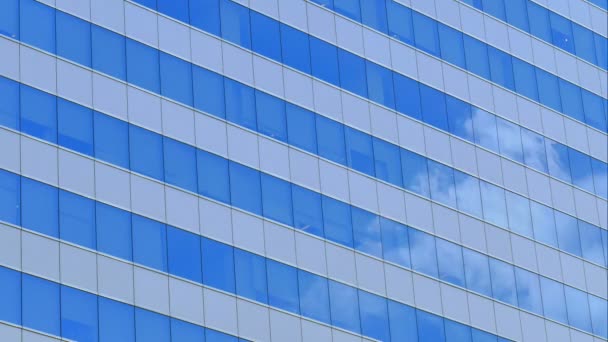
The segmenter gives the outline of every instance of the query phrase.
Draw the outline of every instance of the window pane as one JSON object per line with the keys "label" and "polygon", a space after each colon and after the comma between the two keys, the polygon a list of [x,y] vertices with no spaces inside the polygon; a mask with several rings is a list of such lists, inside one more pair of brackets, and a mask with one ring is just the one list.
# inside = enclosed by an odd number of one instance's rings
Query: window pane
{"label": "window pane", "polygon": [[530,202],[528,199],[508,191],[505,192],[508,211],[509,226],[511,230],[528,237],[533,238],[533,233],[530,209]]}
{"label": "window pane", "polygon": [[281,61],[281,52],[280,29],[279,22],[268,17],[260,14],[254,11],[250,11],[251,21],[251,32],[252,50],[260,54],[276,61]]}
{"label": "window pane", "polygon": [[302,270],[298,270],[299,291],[300,297],[300,307],[302,315],[320,321],[324,323],[331,324],[330,317],[328,286],[327,279],[317,276]]}
{"label": "window pane", "polygon": [[386,33],[387,31],[387,23],[385,1],[360,1],[361,7],[362,17],[362,21],[364,25],[371,27],[381,32]]}
{"label": "window pane", "polygon": [[577,151],[571,148],[568,148],[568,152],[571,172],[572,176],[572,182],[573,184],[593,193],[595,192],[594,187],[593,178],[593,174],[591,162],[591,158],[587,155]]}
{"label": "window pane", "polygon": [[56,283],[22,273],[22,324],[28,328],[59,336],[61,335],[60,328],[60,286]]}
{"label": "window pane", "polygon": [[308,35],[298,30],[284,24],[280,25],[283,63],[305,73],[311,73],[311,55]]}
{"label": "window pane", "polygon": [[135,308],[136,338],[137,341],[162,342],[170,341],[171,336],[170,331],[170,322],[168,317],[163,315],[139,308]]}
{"label": "window pane", "polygon": [[20,176],[0,169],[0,221],[4,221],[12,224],[19,225],[21,224],[21,194],[20,183],[21,181]]}
{"label": "window pane", "polygon": [[368,98],[372,101],[379,103],[391,109],[395,109],[395,97],[393,83],[393,73],[389,70],[375,63],[366,60],[367,82],[367,86]]}
{"label": "window pane", "polygon": [[189,10],[188,6],[189,0],[157,0],[158,11],[171,17],[183,22],[188,23],[189,21],[188,10]]}
{"label": "window pane", "polygon": [[420,99],[419,83],[407,77],[395,73],[393,78],[395,93],[396,109],[400,112],[417,119],[421,120],[422,118]]}
{"label": "window pane", "polygon": [[294,212],[294,224],[295,228],[300,229],[317,236],[324,237],[323,220],[323,214],[320,194],[293,184],[292,185],[293,210]]}
{"label": "window pane", "polygon": [[129,129],[130,165],[132,170],[155,179],[164,181],[163,145],[163,140],[161,135],[145,129],[130,124]]}
{"label": "window pane", "polygon": [[221,19],[219,5],[219,0],[189,0],[190,10],[190,24],[212,34],[219,37],[221,32],[220,25]]}
{"label": "window pane", "polygon": [[293,267],[268,259],[267,260],[268,288],[268,301],[269,305],[297,314],[300,312],[299,307],[298,278],[297,269]]}
{"label": "window pane", "polygon": [[58,141],[60,145],[93,157],[93,114],[91,110],[71,102],[59,98],[58,105]]}
{"label": "window pane", "polygon": [[429,181],[429,177],[426,158],[417,154],[408,151],[404,149],[401,149],[401,158],[404,187],[409,190],[426,197],[430,197]]}
{"label": "window pane", "polygon": [[475,143],[496,152],[499,152],[498,143],[498,136],[496,124],[496,117],[493,115],[483,110],[473,106],[472,119],[473,117],[473,124],[475,135]]}
{"label": "window pane", "polygon": [[549,11],[545,8],[540,6],[533,2],[528,1],[527,4],[528,16],[529,14],[530,33],[535,36],[547,42],[552,42],[551,36],[549,18]]}
{"label": "window pane", "polygon": [[256,90],[255,94],[256,100],[257,118],[258,122],[257,123],[259,132],[286,143],[287,139],[286,117],[285,108],[285,102],[278,98]]}
{"label": "window pane", "polygon": [[492,287],[493,297],[499,300],[516,306],[518,305],[515,280],[514,269],[512,265],[506,263],[490,257],[489,261],[492,283]]}
{"label": "window pane", "polygon": [[344,130],[344,126],[339,123],[321,116],[317,114],[316,121],[318,148],[319,155],[322,157],[343,165],[346,165],[345,147]]}
{"label": "window pane", "polygon": [[491,297],[492,295],[490,277],[489,262],[487,256],[469,249],[467,248],[463,248],[463,258],[464,262],[467,288],[471,290]]}
{"label": "window pane", "polygon": [[579,231],[581,239],[582,256],[586,259],[601,265],[605,266],[604,251],[602,240],[602,234],[601,229],[583,221],[579,221]]}
{"label": "window pane", "polygon": [[584,122],[585,119],[580,87],[562,79],[559,79],[559,88],[563,113],[577,120]]}
{"label": "window pane", "polygon": [[599,97],[586,90],[581,90],[582,94],[584,108],[585,114],[585,122],[594,127],[603,131],[606,131],[607,127],[607,121],[606,110],[608,110],[608,105],[604,100],[604,104],[602,104],[603,100]]}
{"label": "window pane", "polygon": [[375,175],[374,168],[374,160],[372,142],[371,136],[362,132],[356,130],[346,126],[345,132],[346,140],[346,147],[348,167],[352,168],[369,175],[373,176]]}
{"label": "window pane", "polygon": [[373,153],[375,161],[374,165],[375,169],[376,177],[380,179],[400,187],[403,186],[401,170],[400,149],[398,146],[392,144],[374,137],[373,140]]}
{"label": "window pane", "polygon": [[[16,82],[0,76],[0,125],[17,130],[19,127],[20,103],[20,84]],[[0,6],[5,3],[3,1]],[[0,26],[2,21],[0,18]],[[0,17],[2,14],[0,10]]]}
{"label": "window pane", "polygon": [[316,154],[317,152],[317,140],[316,131],[315,114],[298,106],[287,103],[286,107],[287,129],[288,143],[309,152]]}
{"label": "window pane", "polygon": [[517,285],[517,294],[519,305],[522,308],[543,316],[542,301],[542,297],[540,288],[539,277],[538,275],[515,266],[515,273]]}
{"label": "window pane", "polygon": [[97,296],[89,293],[71,288],[66,286],[61,286],[61,336],[76,341],[98,341],[98,310],[97,306],[98,300]]}
{"label": "window pane", "polygon": [[445,337],[443,319],[440,317],[420,310],[416,310],[417,321],[418,325],[418,334],[420,341],[434,341],[438,342],[445,341]]}
{"label": "window pane", "polygon": [[500,149],[500,153],[518,162],[523,163],[523,156],[521,135],[520,131],[520,126],[517,125],[502,119],[498,118],[497,121],[497,129]]}
{"label": "window pane", "polygon": [[187,62],[163,52],[160,52],[160,67],[161,89],[161,95],[185,104],[189,106],[193,106],[193,94],[192,71],[191,64]]}
{"label": "window pane", "polygon": [[102,342],[110,342],[117,341],[134,342],[135,340],[135,333],[134,310],[132,306],[116,301],[102,297],[99,297],[99,340]]}
{"label": "window pane", "polygon": [[447,116],[449,132],[471,142],[475,142],[474,138],[472,119],[471,105],[463,101],[457,99],[451,96],[446,96]]}
{"label": "window pane", "polygon": [[235,266],[236,286],[236,294],[265,304],[268,304],[268,291],[266,265],[266,260],[265,258],[237,248],[234,251]]}
{"label": "window pane", "polygon": [[19,39],[19,0],[7,0],[0,2],[0,34],[16,39]]}
{"label": "window pane", "polygon": [[530,200],[531,209],[532,223],[534,231],[534,238],[539,241],[555,247],[558,247],[557,241],[556,228],[553,210],[546,206]]}
{"label": "window pane", "polygon": [[336,12],[341,14],[345,16],[358,22],[361,22],[361,12],[360,8],[359,1],[343,0],[334,0],[334,7]]}
{"label": "window pane", "polygon": [[21,130],[25,133],[53,143],[57,143],[57,111],[56,98],[51,95],[27,86],[21,86]]}
{"label": "window pane", "polygon": [[515,90],[519,93],[533,100],[538,101],[539,99],[538,94],[538,90],[536,82],[535,70],[534,66],[521,60],[517,58],[512,58],[513,66],[513,74],[518,76],[514,78],[515,86]]}
{"label": "window pane", "polygon": [[456,285],[464,287],[465,285],[464,265],[463,264],[462,247],[442,239],[436,239],[437,251],[437,256],[439,272],[439,277],[440,279]]}
{"label": "window pane", "polygon": [[483,11],[503,21],[506,21],[505,4],[503,1],[499,0],[482,0]]}
{"label": "window pane", "polygon": [[56,11],[57,52],[57,55],[88,67],[91,67],[91,24],[85,21],[73,16],[60,11]]}
{"label": "window pane", "polygon": [[160,93],[159,57],[159,51],[141,43],[128,39],[126,43],[127,63],[127,81],[155,93]]}
{"label": "window pane", "polygon": [[428,17],[416,12],[412,12],[415,39],[416,47],[437,57],[440,57],[439,40],[437,22]]}
{"label": "window pane", "polygon": [[173,318],[171,318],[171,342],[205,342],[205,330],[203,327]]}
{"label": "window pane", "polygon": [[311,36],[310,37],[310,49],[311,57],[312,75],[331,84],[337,85],[339,84],[338,65],[337,48],[334,46]]}
{"label": "window pane", "polygon": [[432,236],[417,230],[411,228],[408,230],[409,236],[410,250],[412,265],[413,269],[433,277],[438,277],[436,248],[435,243],[435,238]]}
{"label": "window pane", "polygon": [[253,89],[238,82],[225,78],[226,106],[226,119],[242,126],[253,130],[257,130],[256,119],[256,111],[254,90]]}
{"label": "window pane", "polygon": [[201,244],[199,236],[177,228],[169,227],[167,231],[168,265],[168,269],[171,274],[191,280],[195,282],[202,283],[201,252]]}
{"label": "window pane", "polygon": [[389,320],[387,308],[387,299],[364,291],[358,290],[359,298],[361,322],[361,331],[363,335],[372,337],[381,341],[390,341]]}
{"label": "window pane", "polygon": [[0,320],[19,325],[21,324],[22,311],[21,313],[22,298],[21,293],[22,289],[21,280],[21,273],[4,267],[0,267]]}
{"label": "window pane", "polygon": [[456,200],[455,185],[454,180],[453,169],[449,167],[430,160],[428,160],[429,176],[430,190],[432,199],[448,205],[454,207],[457,205]]}
{"label": "window pane", "polygon": [[605,322],[606,312],[608,312],[608,303],[603,299],[596,297],[592,295],[588,295],[590,307],[592,321],[593,331],[595,335],[601,336],[604,338],[608,338],[608,326]]}
{"label": "window pane", "polygon": [[505,194],[504,190],[481,180],[481,190],[484,218],[493,224],[504,228],[508,227],[507,214],[505,203]]}
{"label": "window pane", "polygon": [[234,261],[233,248],[229,246],[206,238],[202,238],[202,257],[203,279],[203,284],[209,286],[226,291],[231,293],[235,293],[235,280]]}
{"label": "window pane", "polygon": [[365,60],[343,49],[338,49],[338,58],[340,70],[340,86],[344,89],[363,97],[367,97],[367,84],[366,75]]}
{"label": "window pane", "polygon": [[586,293],[568,286],[564,286],[568,315],[568,321],[570,325],[585,331],[592,331],[592,326],[588,301]]}
{"label": "window pane", "polygon": [[230,202],[229,175],[228,168],[228,160],[201,150],[197,150],[198,194],[209,197],[227,204],[231,203]]}
{"label": "window pane", "polygon": [[92,49],[92,65],[94,69],[122,80],[126,80],[126,42],[125,37],[106,29],[93,25],[91,29]]}
{"label": "window pane", "polygon": [[229,162],[230,180],[231,204],[237,207],[262,216],[262,198],[260,180],[260,172],[245,166],[233,162]]}
{"label": "window pane", "polygon": [[478,179],[459,171],[454,170],[455,185],[458,208],[464,212],[474,215],[478,217],[483,217],[481,197],[479,181]]}
{"label": "window pane", "polygon": [[360,329],[359,308],[357,292],[355,288],[330,280],[329,287],[332,325],[351,331],[358,333],[360,333]]}
{"label": "window pane", "polygon": [[225,116],[224,81],[222,76],[218,74],[196,66],[192,66],[193,78],[193,106],[197,109],[222,118],[226,117]]}
{"label": "window pane", "polygon": [[423,121],[435,127],[448,131],[447,112],[445,100],[445,94],[425,85],[421,85],[420,88]]}
{"label": "window pane", "polygon": [[603,198],[608,198],[608,186],[607,182],[608,178],[608,165],[602,161],[592,158],[591,162],[593,173],[595,192],[597,195]]}
{"label": "window pane", "polygon": [[446,319],[444,319],[445,328],[446,342],[461,342],[472,341],[471,327]]}
{"label": "window pane", "polygon": [[59,206],[60,238],[67,241],[96,250],[95,208],[95,203],[94,201],[60,189],[59,194]]}
{"label": "window pane", "polygon": [[529,32],[528,17],[526,2],[526,0],[509,0],[509,6],[505,6],[506,18],[508,23],[526,32]]}
{"label": "window pane", "polygon": [[554,45],[567,51],[574,54],[574,42],[571,23],[569,20],[559,15],[554,12],[550,11],[550,20],[552,37],[552,41]]}
{"label": "window pane", "polygon": [[577,219],[568,215],[562,213],[558,211],[554,211],[558,243],[560,249],[578,256],[582,256],[579,234],[578,224]]}
{"label": "window pane", "polygon": [[132,215],[133,233],[133,256],[134,262],[162,271],[167,272],[167,248],[166,225],[143,217],[138,215]]}
{"label": "window pane", "polygon": [[488,45],[488,54],[490,63],[491,79],[492,81],[509,89],[514,90],[515,88],[512,63],[512,59],[513,59],[510,55]]}
{"label": "window pane", "polygon": [[382,236],[383,258],[388,261],[393,262],[407,268],[411,268],[410,254],[409,249],[409,243],[407,227],[397,222],[381,217],[380,221],[382,232]]}
{"label": "window pane", "polygon": [[57,188],[38,182],[26,178],[22,178],[21,186],[22,188],[22,223],[24,227],[53,237],[59,237],[58,230],[58,192]]}
{"label": "window pane", "polygon": [[543,298],[544,315],[549,318],[563,323],[568,324],[568,320],[566,310],[566,306],[564,294],[564,286],[560,283],[541,276],[540,281]]}
{"label": "window pane", "polygon": [[478,40],[467,35],[463,35],[464,47],[467,69],[468,70],[481,77],[486,79],[490,79],[490,69],[488,59],[487,45],[483,43]]}
{"label": "window pane", "polygon": [[126,122],[116,119],[110,117],[94,111],[94,133],[95,157],[108,162],[125,168],[129,168],[129,126]]}
{"label": "window pane", "polygon": [[545,141],[544,137],[527,129],[521,129],[522,142],[523,150],[524,164],[542,172],[548,173],[547,156],[546,154]]}
{"label": "window pane", "polygon": [[538,85],[539,93],[539,97],[540,103],[544,104],[548,106],[557,111],[562,111],[559,87],[558,82],[558,78],[554,75],[547,72],[539,68],[536,68],[536,73]]}
{"label": "window pane", "polygon": [[21,41],[46,51],[50,53],[54,54],[56,45],[55,40],[55,9],[33,0],[22,0],[20,3],[21,16],[20,29],[20,35]]}
{"label": "window pane", "polygon": [[389,299],[388,304],[389,319],[390,323],[391,341],[418,341],[417,326],[415,309],[406,305],[390,300]]}
{"label": "window pane", "polygon": [[132,242],[131,215],[129,212],[121,210],[96,201],[96,209],[97,245],[97,249],[101,252],[109,254],[130,261],[132,260]]}
{"label": "window pane", "polygon": [[345,203],[326,196],[322,197],[325,238],[338,243],[349,247],[353,247],[353,230],[351,218],[351,206]]}
{"label": "window pane", "polygon": [[382,258],[382,245],[380,227],[379,217],[369,212],[352,206],[352,217],[354,237],[354,248],[365,253],[381,258]]}
{"label": "window pane", "polygon": [[441,51],[441,58],[453,64],[462,68],[466,68],[466,64],[464,50],[463,36],[462,32],[453,29],[446,25],[439,25],[438,29]]}
{"label": "window pane", "polygon": [[223,38],[247,49],[251,48],[250,30],[249,11],[246,7],[240,5],[232,1],[220,0],[221,28],[222,38]]}
{"label": "window pane", "polygon": [[164,137],[163,140],[164,146],[163,150],[164,156],[164,176],[167,183],[180,187],[193,192],[197,192],[197,174],[196,149],[193,147],[169,138]]}
{"label": "window pane", "polygon": [[554,177],[558,178],[565,181],[569,183],[571,182],[570,164],[569,162],[568,149],[566,146],[546,138],[545,137],[546,154],[547,154],[549,174]]}
{"label": "window pane", "polygon": [[265,174],[261,174],[262,195],[264,216],[266,217],[288,225],[293,226],[292,194],[291,188],[291,184],[278,178]]}

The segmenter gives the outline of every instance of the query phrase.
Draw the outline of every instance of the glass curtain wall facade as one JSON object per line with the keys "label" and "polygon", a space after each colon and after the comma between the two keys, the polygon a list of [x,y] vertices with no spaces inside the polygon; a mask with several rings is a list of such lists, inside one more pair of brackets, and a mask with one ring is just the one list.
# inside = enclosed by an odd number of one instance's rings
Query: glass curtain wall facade
{"label": "glass curtain wall facade", "polygon": [[8,341],[441,341],[495,342],[510,341],[608,341],[608,144],[607,15],[605,1],[568,0],[560,2],[473,0],[1,0],[0,7],[0,341]]}

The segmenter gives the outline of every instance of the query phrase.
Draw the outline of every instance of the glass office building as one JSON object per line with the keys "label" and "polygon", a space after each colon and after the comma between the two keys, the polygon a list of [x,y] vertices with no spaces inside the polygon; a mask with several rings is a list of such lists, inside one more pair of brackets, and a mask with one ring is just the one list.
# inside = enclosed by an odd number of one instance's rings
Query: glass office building
{"label": "glass office building", "polygon": [[188,342],[193,341],[399,342],[608,341],[608,198],[607,3],[601,0],[0,0],[0,341]]}

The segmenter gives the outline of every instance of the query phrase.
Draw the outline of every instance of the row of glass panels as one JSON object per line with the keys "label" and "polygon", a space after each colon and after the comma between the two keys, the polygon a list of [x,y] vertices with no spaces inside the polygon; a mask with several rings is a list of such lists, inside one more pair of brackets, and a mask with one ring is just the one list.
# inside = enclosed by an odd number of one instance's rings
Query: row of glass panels
{"label": "row of glass panels", "polygon": [[210,329],[97,295],[24,273],[0,266],[0,321],[6,322],[74,341],[85,342],[133,342],[137,341],[160,342],[247,342],[245,340]]}
{"label": "row of glass panels", "polygon": [[[142,87],[146,89],[283,141],[292,143],[299,147],[345,165],[349,162],[339,140],[334,152],[317,150],[314,133],[313,115],[303,109],[239,83],[117,34],[59,11],[56,20],[59,37],[67,37],[57,41],[57,54]],[[605,163],[505,120],[441,92],[405,77],[395,78],[394,86],[404,95],[397,103],[413,116],[439,128],[545,173],[594,193],[604,198],[608,197],[606,183],[608,167]],[[370,136],[358,134],[364,138],[361,153],[369,158],[349,166],[370,175],[403,187],[398,169],[385,170],[374,170]],[[302,120],[302,132],[291,131],[288,138],[287,112],[296,110],[307,113],[308,120]],[[348,55],[341,56],[341,64],[350,64]],[[35,4],[40,9],[53,10],[41,4]],[[374,65],[368,61],[367,66]]]}
{"label": "row of glass panels", "polygon": [[[230,0],[191,0],[171,1],[137,0],[135,1],[174,18],[189,19],[191,25],[303,72],[345,89],[407,115],[412,113],[398,109],[396,101],[399,96],[393,86],[394,79],[402,76],[375,63],[367,63],[364,59],[281,23]],[[476,39],[393,1],[385,3],[381,1],[361,1],[362,15],[368,16],[368,25],[395,38],[513,91],[607,133],[607,122],[608,100]],[[598,58],[604,59],[608,57],[602,48],[594,50],[601,54]]]}
{"label": "row of glass panels", "polygon": [[[197,164],[204,195],[252,212],[252,206],[260,206],[261,215],[281,222],[287,217],[299,229],[434,277],[596,334],[605,337],[604,326],[595,322],[605,315],[606,301],[581,291],[431,235],[291,184],[249,168],[199,150]],[[203,238],[202,269],[217,270],[206,277],[200,274],[200,236],[142,217],[3,170],[0,174],[0,220],[25,227],[29,229],[192,280],[245,296],[268,304],[268,295],[255,292],[243,285],[245,290],[239,292],[224,264],[219,261],[227,247],[211,247],[222,245]],[[334,320],[300,308],[278,306],[284,309],[358,332],[354,325],[341,325],[341,320]],[[243,278],[243,284],[256,283],[251,278],[254,274]],[[244,272],[255,269],[254,262],[248,262]],[[216,276],[219,280],[208,280]]]}
{"label": "row of glass panels", "polygon": [[[388,182],[452,206],[501,226],[604,266],[608,263],[601,242],[606,240],[607,231],[592,225],[421,156],[323,117],[294,106],[276,106],[275,99],[253,89],[249,95],[256,100],[259,115],[253,117],[251,122],[267,134],[339,163],[375,176]],[[224,183],[213,183],[214,191],[207,190],[201,176],[202,168],[197,169],[197,153],[203,153],[191,146],[127,123],[5,78],[0,78],[0,124],[96,158],[101,159],[191,191],[216,198],[226,203],[231,203],[228,187],[228,168],[225,160],[214,174],[214,179],[225,179]],[[263,215],[261,199],[256,196],[240,205],[246,210]],[[275,220],[294,226],[294,219],[285,213],[272,216]],[[228,91],[226,101],[233,104],[243,95],[242,90],[234,92]],[[204,83],[217,82],[222,86],[222,78],[203,78]],[[259,179],[248,186],[259,194],[260,184]],[[241,85],[229,80],[224,80],[228,89]],[[320,212],[321,204],[320,200],[313,202],[316,212]],[[321,224],[314,233],[323,237]],[[245,123],[237,117],[236,123]]]}

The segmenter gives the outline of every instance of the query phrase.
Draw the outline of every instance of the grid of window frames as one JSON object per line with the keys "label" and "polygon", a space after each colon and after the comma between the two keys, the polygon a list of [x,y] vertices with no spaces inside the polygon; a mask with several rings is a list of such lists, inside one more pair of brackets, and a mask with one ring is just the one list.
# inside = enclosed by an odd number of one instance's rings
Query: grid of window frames
{"label": "grid of window frames", "polygon": [[75,341],[100,342],[133,342],[137,341],[162,342],[247,342],[233,336],[127,304],[41,278],[0,266],[0,320],[52,335]]}
{"label": "grid of window frames", "polygon": [[[0,169],[0,197],[5,209],[0,212],[0,220],[149,267],[310,318],[384,341],[392,340],[390,327],[400,321],[397,317],[393,322],[387,307],[400,306],[399,312],[414,309],[391,300],[293,267],[132,213]],[[608,304],[605,300],[566,285],[390,220],[353,211],[352,215],[355,225],[355,241],[365,246],[364,251],[428,275],[471,290],[532,312],[601,336],[606,336],[606,330],[602,320]],[[368,235],[382,235],[382,243],[375,243]],[[284,210],[281,205],[274,202],[267,206],[273,210]],[[334,230],[334,234],[342,234],[345,239],[350,232]]]}
{"label": "grid of window frames", "polygon": [[[364,24],[506,88],[607,133],[607,120],[608,100],[461,32],[396,2],[390,1],[341,1],[350,11],[352,19],[357,20]],[[153,9],[258,53],[390,108],[399,111],[395,99],[394,79],[401,75],[321,40],[290,27],[230,0],[134,0],[142,5]],[[606,60],[608,57],[600,45],[598,59]],[[315,2],[330,7],[334,0],[319,0]],[[200,5],[212,11],[199,11]],[[360,10],[360,19],[356,14],[356,9]],[[205,20],[210,16],[216,16],[211,20]]]}
{"label": "grid of window frames", "polygon": [[608,40],[602,36],[530,0],[458,0],[470,5],[542,40],[575,55],[580,58],[605,70],[608,68],[608,54],[607,50]]}

